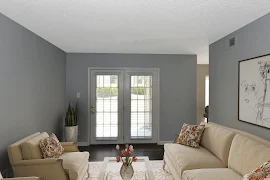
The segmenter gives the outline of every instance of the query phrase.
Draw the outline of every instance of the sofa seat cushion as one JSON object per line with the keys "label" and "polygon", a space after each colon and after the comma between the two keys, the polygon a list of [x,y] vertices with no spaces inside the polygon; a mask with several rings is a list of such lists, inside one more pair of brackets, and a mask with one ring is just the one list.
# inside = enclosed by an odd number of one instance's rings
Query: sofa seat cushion
{"label": "sofa seat cushion", "polygon": [[63,160],[63,166],[66,172],[71,180],[76,180],[83,172],[83,171],[87,165],[88,167],[89,152],[66,152],[68,153],[64,153],[58,158]]}
{"label": "sofa seat cushion", "polygon": [[197,169],[204,168],[226,168],[226,167],[223,162],[209,151],[203,147],[195,148],[190,147],[178,144],[165,144],[164,146],[165,152],[168,156],[168,157],[180,176],[181,176],[184,171],[187,170]]}
{"label": "sofa seat cushion", "polygon": [[212,169],[204,169],[188,170],[183,172],[183,180],[242,180],[242,176],[237,173],[233,170],[228,168],[216,168]]}

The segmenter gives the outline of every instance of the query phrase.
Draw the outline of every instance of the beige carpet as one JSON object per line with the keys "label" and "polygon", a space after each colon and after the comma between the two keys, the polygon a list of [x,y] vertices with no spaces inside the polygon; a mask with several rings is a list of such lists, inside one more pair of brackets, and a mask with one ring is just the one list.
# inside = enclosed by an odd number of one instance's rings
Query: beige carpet
{"label": "beige carpet", "polygon": [[[173,176],[171,174],[167,168],[166,167],[165,171],[162,169],[163,165],[163,161],[150,161],[151,165],[152,165],[152,169],[155,176],[156,180],[174,180]],[[103,163],[104,162],[89,162],[89,166],[90,178],[87,180],[97,180],[99,175],[99,172]],[[131,180],[143,180],[146,179],[141,176],[136,176],[139,178],[134,178]],[[134,170],[136,171],[135,167]],[[120,172],[120,167],[119,170]]]}

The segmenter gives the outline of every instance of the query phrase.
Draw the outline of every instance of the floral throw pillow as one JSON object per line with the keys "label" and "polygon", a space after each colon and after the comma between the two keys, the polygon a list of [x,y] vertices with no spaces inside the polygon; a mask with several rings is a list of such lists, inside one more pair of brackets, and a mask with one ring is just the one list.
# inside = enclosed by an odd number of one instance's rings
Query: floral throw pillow
{"label": "floral throw pillow", "polygon": [[40,147],[42,151],[44,159],[45,158],[57,158],[63,153],[64,149],[58,139],[54,133],[52,133],[49,137],[41,140],[40,143]]}
{"label": "floral throw pillow", "polygon": [[184,122],[184,124],[179,135],[178,139],[176,143],[192,147],[198,148],[200,143],[201,139],[205,126],[206,125],[193,125],[185,124]]}
{"label": "floral throw pillow", "polygon": [[259,167],[251,172],[251,173],[244,176],[242,180],[264,180],[266,178],[270,178],[270,159],[269,161],[264,163]]}

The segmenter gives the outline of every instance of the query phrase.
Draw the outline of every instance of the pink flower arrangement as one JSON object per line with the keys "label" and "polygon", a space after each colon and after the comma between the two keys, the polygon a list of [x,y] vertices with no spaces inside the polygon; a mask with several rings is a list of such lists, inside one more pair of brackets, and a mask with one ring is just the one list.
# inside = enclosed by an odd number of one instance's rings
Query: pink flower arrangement
{"label": "pink flower arrangement", "polygon": [[120,146],[118,145],[116,145],[116,150],[117,150],[119,155],[116,158],[117,162],[122,162],[124,166],[129,166],[133,163],[131,162],[136,162],[137,159],[135,155],[133,157],[132,155],[134,151],[134,149],[132,145],[130,145],[126,144],[124,150],[120,151]]}

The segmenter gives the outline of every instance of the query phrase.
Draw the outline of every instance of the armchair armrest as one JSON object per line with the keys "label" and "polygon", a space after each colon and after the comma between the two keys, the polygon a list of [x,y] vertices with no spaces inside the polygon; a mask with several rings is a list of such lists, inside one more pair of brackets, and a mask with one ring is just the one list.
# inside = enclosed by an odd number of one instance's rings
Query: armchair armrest
{"label": "armchair armrest", "polygon": [[68,176],[65,171],[62,164],[63,160],[61,159],[33,159],[31,160],[24,160],[18,161],[14,164],[11,166],[13,166],[13,170],[15,177],[26,177],[33,176],[40,177],[46,179],[64,180],[68,179]]}
{"label": "armchair armrest", "polygon": [[18,161],[13,165],[14,167],[19,166],[29,166],[42,165],[57,164],[61,164],[63,160],[59,159],[49,158],[51,159],[38,159],[26,160],[22,160]]}
{"label": "armchair armrest", "polygon": [[79,152],[78,145],[76,143],[70,142],[60,142],[63,148],[64,148],[64,152]]}

